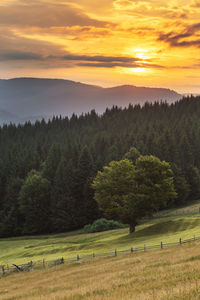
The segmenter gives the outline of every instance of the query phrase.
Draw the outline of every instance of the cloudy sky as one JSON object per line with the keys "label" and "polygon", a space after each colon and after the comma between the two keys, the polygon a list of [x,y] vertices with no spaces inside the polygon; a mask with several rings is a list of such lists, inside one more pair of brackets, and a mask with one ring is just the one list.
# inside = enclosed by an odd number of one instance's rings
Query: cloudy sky
{"label": "cloudy sky", "polygon": [[41,77],[62,78],[105,86],[111,86],[119,84],[131,84],[141,86],[166,87],[182,92],[200,93],[200,0],[148,0],[68,0],[0,0],[0,78],[25,77]]}

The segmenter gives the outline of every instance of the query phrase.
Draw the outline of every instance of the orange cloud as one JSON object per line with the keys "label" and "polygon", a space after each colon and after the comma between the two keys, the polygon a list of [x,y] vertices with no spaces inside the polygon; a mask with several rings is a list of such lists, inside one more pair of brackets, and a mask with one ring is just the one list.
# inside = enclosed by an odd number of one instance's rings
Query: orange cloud
{"label": "orange cloud", "polygon": [[79,81],[90,82],[99,84],[109,82],[114,84],[122,82],[131,84],[172,87],[183,89],[191,84],[188,78],[195,77],[194,81],[191,86],[197,85],[200,73],[198,69],[200,57],[199,51],[200,43],[200,0],[171,0],[167,1],[161,0],[104,0],[98,1],[86,0],[0,0],[0,76],[3,77],[7,74],[15,74],[20,76],[29,75],[49,77],[68,77]]}
{"label": "orange cloud", "polygon": [[45,5],[43,2],[37,1],[32,4],[32,1],[30,4],[22,5],[22,3],[6,6],[0,6],[0,25],[16,26],[20,27],[23,26],[36,27],[40,27],[65,26],[73,26],[77,25],[84,26],[105,27],[108,23],[106,22],[91,18],[84,13],[81,9],[75,8],[69,5],[65,4],[51,4]]}
{"label": "orange cloud", "polygon": [[193,0],[191,6],[192,7],[196,8],[200,8],[200,0]]}
{"label": "orange cloud", "polygon": [[200,23],[196,23],[196,24],[186,26],[186,28],[181,32],[177,34],[177,32],[174,32],[172,31],[166,34],[161,33],[158,40],[161,41],[167,42],[170,46],[175,47],[190,47],[192,46],[200,48],[200,40],[199,36],[200,30]]}

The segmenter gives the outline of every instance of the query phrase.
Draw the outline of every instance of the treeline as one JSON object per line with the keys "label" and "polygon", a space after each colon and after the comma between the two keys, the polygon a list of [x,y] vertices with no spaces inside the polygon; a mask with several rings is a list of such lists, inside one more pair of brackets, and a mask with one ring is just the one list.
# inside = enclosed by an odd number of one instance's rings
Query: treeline
{"label": "treeline", "polygon": [[80,228],[101,216],[94,198],[91,183],[98,170],[113,160],[120,160],[127,151],[133,146],[137,148],[142,155],[151,154],[171,163],[174,174],[175,186],[178,196],[173,204],[177,206],[196,199],[200,198],[200,97],[189,97],[173,104],[159,103],[131,106],[124,109],[116,107],[106,110],[104,114],[100,116],[94,111],[84,115],[79,116],[74,115],[70,118],[55,117],[47,122],[43,121],[34,124],[28,123],[17,126],[13,124],[5,125],[0,128],[0,237],[17,235],[59,232]]}

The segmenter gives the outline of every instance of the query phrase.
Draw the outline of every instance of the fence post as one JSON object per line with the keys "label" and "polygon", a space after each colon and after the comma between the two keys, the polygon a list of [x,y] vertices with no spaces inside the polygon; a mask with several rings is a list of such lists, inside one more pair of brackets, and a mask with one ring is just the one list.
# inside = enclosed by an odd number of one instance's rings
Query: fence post
{"label": "fence post", "polygon": [[45,259],[43,259],[43,268],[45,268]]}
{"label": "fence post", "polygon": [[115,256],[117,256],[117,249],[115,249]]}
{"label": "fence post", "polygon": [[200,212],[200,206],[199,208],[199,214]]}
{"label": "fence post", "polygon": [[77,256],[77,260],[78,262],[80,258],[78,254]]}
{"label": "fence post", "polygon": [[181,246],[182,242],[181,237],[179,240],[179,243]]}
{"label": "fence post", "polygon": [[2,274],[5,275],[5,270],[3,265],[2,268]]}
{"label": "fence post", "polygon": [[161,240],[161,249],[163,249],[163,244]]}
{"label": "fence post", "polygon": [[64,258],[62,256],[61,260],[61,264],[64,264]]}
{"label": "fence post", "polygon": [[33,261],[30,261],[30,267],[33,268]]}
{"label": "fence post", "polygon": [[95,254],[93,252],[93,258],[95,258]]}
{"label": "fence post", "polygon": [[131,248],[131,254],[133,252],[133,248]]}

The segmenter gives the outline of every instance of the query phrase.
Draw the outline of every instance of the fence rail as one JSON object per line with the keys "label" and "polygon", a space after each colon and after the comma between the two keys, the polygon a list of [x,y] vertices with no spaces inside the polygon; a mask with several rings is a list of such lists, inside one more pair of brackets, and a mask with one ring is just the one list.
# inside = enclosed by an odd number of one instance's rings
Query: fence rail
{"label": "fence rail", "polygon": [[101,253],[93,253],[90,255],[85,255],[81,256],[78,253],[76,257],[68,258],[61,258],[49,261],[47,261],[44,259],[40,261],[36,261],[36,262],[31,261],[26,264],[17,265],[13,263],[12,265],[2,265],[1,267],[2,271],[0,275],[1,277],[12,273],[17,272],[29,271],[33,269],[42,268],[40,267],[45,268],[58,265],[63,264],[66,262],[70,263],[71,262],[79,261],[83,259],[90,259],[98,257],[100,257],[117,256],[121,254],[128,253],[135,253],[144,252],[149,250],[164,249],[169,247],[180,246],[183,244],[189,243],[193,241],[197,241],[200,240],[200,236],[192,236],[194,237],[188,239],[182,240],[181,238],[176,242],[167,243],[163,243],[162,240],[159,244],[151,245],[146,245],[138,247],[132,247],[128,249],[123,250],[119,250],[115,249],[114,251]]}

